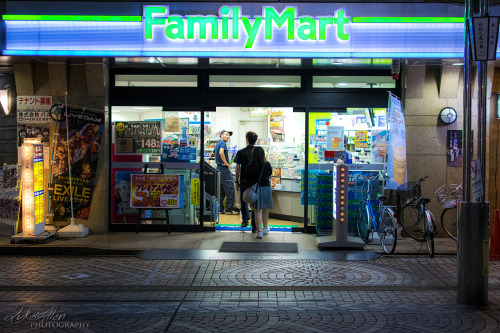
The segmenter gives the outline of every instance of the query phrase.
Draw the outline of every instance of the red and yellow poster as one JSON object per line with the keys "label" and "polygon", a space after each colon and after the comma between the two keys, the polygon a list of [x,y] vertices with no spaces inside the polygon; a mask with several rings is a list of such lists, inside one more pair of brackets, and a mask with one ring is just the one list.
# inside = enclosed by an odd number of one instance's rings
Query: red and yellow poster
{"label": "red and yellow poster", "polygon": [[184,176],[180,175],[146,174],[131,174],[131,185],[130,208],[183,208],[183,180]]}

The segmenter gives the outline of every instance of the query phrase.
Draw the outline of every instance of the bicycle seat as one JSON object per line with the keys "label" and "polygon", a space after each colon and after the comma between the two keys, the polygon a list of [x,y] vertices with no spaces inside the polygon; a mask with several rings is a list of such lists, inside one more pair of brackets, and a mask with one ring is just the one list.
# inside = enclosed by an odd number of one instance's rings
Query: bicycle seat
{"label": "bicycle seat", "polygon": [[386,195],[377,195],[377,200],[381,201],[385,203],[389,201],[389,197]]}
{"label": "bicycle seat", "polygon": [[431,199],[426,198],[422,198],[418,201],[420,201],[420,203],[426,204],[431,202]]}

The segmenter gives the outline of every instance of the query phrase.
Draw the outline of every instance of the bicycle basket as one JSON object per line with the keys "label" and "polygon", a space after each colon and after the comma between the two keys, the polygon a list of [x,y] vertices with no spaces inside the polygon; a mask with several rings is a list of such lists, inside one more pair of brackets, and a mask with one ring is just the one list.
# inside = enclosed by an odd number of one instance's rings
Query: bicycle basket
{"label": "bicycle basket", "polygon": [[420,197],[420,185],[418,182],[412,181],[403,184],[397,187],[397,191],[398,197],[402,206],[406,204],[408,202]]}
{"label": "bicycle basket", "polygon": [[439,203],[445,208],[452,208],[456,207],[457,203],[461,199],[462,191],[462,187],[457,184],[445,184],[438,189],[435,193],[437,197]]}

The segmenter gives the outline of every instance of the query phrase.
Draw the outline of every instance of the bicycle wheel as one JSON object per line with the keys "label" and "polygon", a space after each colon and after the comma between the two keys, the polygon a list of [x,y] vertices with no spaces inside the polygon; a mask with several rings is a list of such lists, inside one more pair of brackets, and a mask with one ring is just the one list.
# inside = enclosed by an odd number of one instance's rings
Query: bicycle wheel
{"label": "bicycle wheel", "polygon": [[457,241],[458,229],[458,208],[456,207],[454,208],[448,208],[443,211],[441,215],[441,223],[442,227],[447,235],[451,238]]}
{"label": "bicycle wheel", "polygon": [[419,209],[414,205],[405,206],[401,212],[400,221],[399,221],[405,233],[410,237],[416,240],[421,242],[425,241],[424,229],[423,222],[423,218],[420,214]]}
{"label": "bicycle wheel", "polygon": [[381,246],[385,254],[392,254],[395,250],[397,239],[397,223],[395,220],[393,211],[389,208],[384,208],[380,214],[379,221],[379,228],[378,232],[381,243]]}
{"label": "bicycle wheel", "polygon": [[424,219],[425,219],[424,223],[425,227],[425,236],[429,253],[431,258],[434,257],[435,252],[434,251],[434,241],[435,225],[435,221],[433,216],[430,211],[426,208],[425,209],[425,214]]}
{"label": "bicycle wheel", "polygon": [[359,237],[366,243],[367,243],[369,234],[369,219],[367,203],[366,201],[361,201],[359,207],[358,206],[357,221],[357,229]]}

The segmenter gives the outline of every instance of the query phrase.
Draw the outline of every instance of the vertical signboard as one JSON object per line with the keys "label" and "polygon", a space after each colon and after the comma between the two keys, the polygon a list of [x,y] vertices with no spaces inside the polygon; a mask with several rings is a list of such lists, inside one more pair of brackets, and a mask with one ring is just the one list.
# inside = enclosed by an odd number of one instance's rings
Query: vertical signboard
{"label": "vertical signboard", "polygon": [[23,234],[27,236],[35,236],[43,232],[45,228],[44,219],[44,194],[43,171],[43,144],[34,144],[29,142],[23,144],[21,148],[22,155],[21,162],[22,196],[22,218]]}
{"label": "vertical signboard", "polygon": [[447,130],[447,167],[462,167],[462,130]]}
{"label": "vertical signboard", "polygon": [[405,121],[401,106],[401,101],[394,95],[390,94],[389,101],[389,106],[387,118],[389,127],[389,140],[387,168],[387,174],[389,178],[385,188],[395,190],[400,185],[406,182],[407,173],[406,152],[406,138]]}
{"label": "vertical signboard", "polygon": [[[68,113],[67,129],[66,121],[60,122],[59,133],[55,147],[53,164],[53,189],[50,193],[50,207],[54,221],[64,221],[71,216],[71,201],[73,201],[74,218],[88,220],[93,193],[96,181],[97,168],[101,143],[104,127],[104,115],[101,113],[69,108]],[[70,164],[68,166],[68,153]],[[69,172],[71,166],[71,179]]]}

